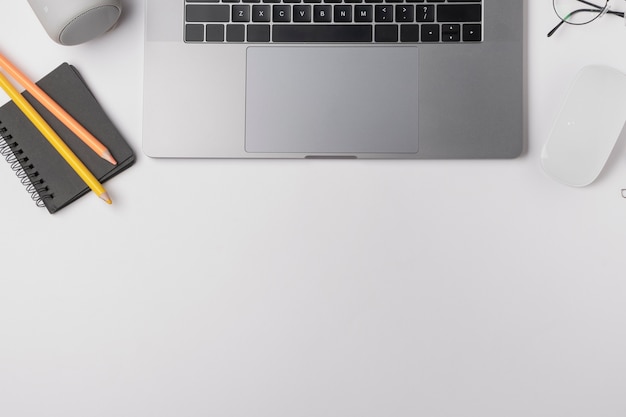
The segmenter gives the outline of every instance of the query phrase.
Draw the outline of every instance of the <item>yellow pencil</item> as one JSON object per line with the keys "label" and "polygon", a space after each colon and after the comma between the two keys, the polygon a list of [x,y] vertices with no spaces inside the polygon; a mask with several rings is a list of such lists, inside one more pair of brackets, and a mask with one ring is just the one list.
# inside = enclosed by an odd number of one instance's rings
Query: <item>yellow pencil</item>
{"label": "yellow pencil", "polygon": [[4,69],[9,75],[31,94],[58,119],[63,123],[74,133],[88,146],[102,158],[110,162],[111,164],[116,165],[117,163],[107,148],[78,122],[40,88],[26,77],[23,73],[4,56],[0,52],[0,68]]}
{"label": "yellow pencil", "polygon": [[96,195],[109,204],[113,203],[112,202],[103,186],[56,133],[31,105],[15,88],[4,75],[0,71],[0,86],[17,106],[25,115],[37,128],[56,150]]}

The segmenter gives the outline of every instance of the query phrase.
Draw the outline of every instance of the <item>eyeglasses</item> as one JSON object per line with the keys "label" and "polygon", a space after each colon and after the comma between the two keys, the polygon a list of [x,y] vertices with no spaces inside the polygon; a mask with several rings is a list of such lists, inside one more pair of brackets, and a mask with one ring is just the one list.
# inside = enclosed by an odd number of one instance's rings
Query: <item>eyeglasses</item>
{"label": "eyeglasses", "polygon": [[607,14],[624,18],[624,12],[610,10],[610,0],[594,0],[594,2],[583,0],[553,0],[553,7],[555,12],[561,21],[546,35],[550,37],[565,23],[573,25],[585,25]]}

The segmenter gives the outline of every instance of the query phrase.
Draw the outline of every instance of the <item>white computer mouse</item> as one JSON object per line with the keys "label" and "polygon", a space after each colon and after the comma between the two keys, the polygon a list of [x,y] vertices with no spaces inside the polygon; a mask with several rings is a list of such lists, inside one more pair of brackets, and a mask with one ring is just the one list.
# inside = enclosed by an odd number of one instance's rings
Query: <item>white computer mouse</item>
{"label": "white computer mouse", "polygon": [[598,177],[610,155],[626,121],[626,74],[607,66],[587,66],[580,70],[570,87],[555,121],[548,139],[543,148],[541,155],[542,167],[549,176],[564,184],[577,187],[589,185]]}

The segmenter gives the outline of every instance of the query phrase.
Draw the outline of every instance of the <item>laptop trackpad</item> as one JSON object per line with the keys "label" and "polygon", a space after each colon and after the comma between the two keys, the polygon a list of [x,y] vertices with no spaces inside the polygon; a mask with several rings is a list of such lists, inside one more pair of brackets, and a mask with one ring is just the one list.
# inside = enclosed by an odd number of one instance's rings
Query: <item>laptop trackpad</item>
{"label": "laptop trackpad", "polygon": [[246,138],[245,148],[247,152],[331,154],[375,153],[416,153],[418,146],[418,49],[411,47],[249,47],[247,51]]}

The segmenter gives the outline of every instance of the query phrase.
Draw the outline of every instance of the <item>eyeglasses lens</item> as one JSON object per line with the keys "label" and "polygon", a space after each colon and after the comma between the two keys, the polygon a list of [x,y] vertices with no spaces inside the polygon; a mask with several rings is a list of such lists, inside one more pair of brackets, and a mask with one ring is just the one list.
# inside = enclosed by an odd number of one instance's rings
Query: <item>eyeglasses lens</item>
{"label": "eyeglasses lens", "polygon": [[560,19],[570,24],[580,25],[588,23],[600,17],[608,8],[609,0],[553,0],[553,6],[556,13]]}

